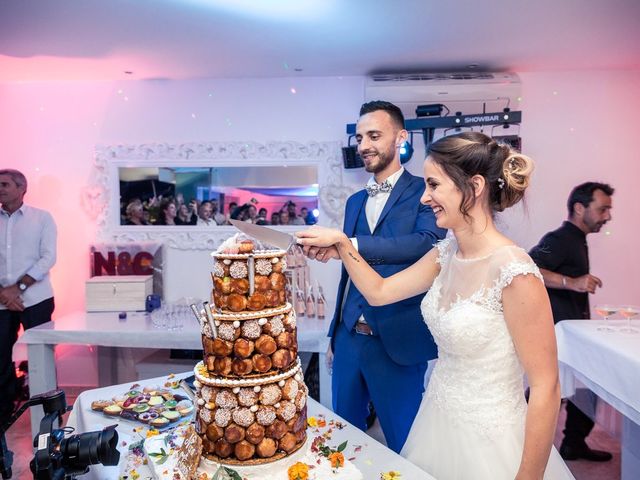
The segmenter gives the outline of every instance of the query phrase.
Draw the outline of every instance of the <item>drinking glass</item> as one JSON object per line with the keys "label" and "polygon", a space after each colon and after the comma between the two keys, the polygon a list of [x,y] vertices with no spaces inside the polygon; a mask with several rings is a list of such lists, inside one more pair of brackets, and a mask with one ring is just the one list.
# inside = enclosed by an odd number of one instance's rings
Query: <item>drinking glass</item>
{"label": "drinking glass", "polygon": [[597,330],[612,332],[616,330],[610,327],[608,321],[610,316],[614,314],[619,311],[619,307],[611,305],[596,305],[594,308],[597,314],[603,317],[604,321],[604,325],[597,328]]}
{"label": "drinking glass", "polygon": [[637,316],[640,312],[640,306],[632,305],[623,305],[619,311],[622,316],[627,320],[626,327],[621,328],[620,331],[627,333],[638,334],[639,330],[632,327],[631,324],[631,319]]}

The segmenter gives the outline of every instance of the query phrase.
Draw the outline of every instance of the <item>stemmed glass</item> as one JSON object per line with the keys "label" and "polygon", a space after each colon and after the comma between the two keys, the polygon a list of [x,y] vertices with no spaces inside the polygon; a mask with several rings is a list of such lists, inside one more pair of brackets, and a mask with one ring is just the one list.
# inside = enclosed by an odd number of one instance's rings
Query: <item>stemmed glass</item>
{"label": "stemmed glass", "polygon": [[640,332],[636,329],[631,327],[631,319],[640,314],[640,307],[633,305],[625,305],[620,308],[620,313],[627,321],[626,327],[621,328],[620,331],[622,332],[636,334]]}
{"label": "stemmed glass", "polygon": [[610,327],[608,321],[610,316],[613,315],[619,311],[619,307],[610,305],[597,305],[593,308],[597,314],[603,317],[604,321],[604,325],[598,327],[597,330],[611,332],[616,331]]}

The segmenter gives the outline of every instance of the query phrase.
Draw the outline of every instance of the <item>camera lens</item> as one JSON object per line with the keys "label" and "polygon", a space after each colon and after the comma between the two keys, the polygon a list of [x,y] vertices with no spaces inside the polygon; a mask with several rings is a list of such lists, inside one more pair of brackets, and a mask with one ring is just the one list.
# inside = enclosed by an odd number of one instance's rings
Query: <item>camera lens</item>
{"label": "camera lens", "polygon": [[106,466],[113,466],[117,465],[119,461],[120,453],[117,448],[118,436],[114,426],[105,428],[101,431],[84,433],[70,436],[62,440],[60,444],[60,450],[62,454],[63,461],[63,465],[66,469],[74,471],[84,471],[89,465],[101,463]]}

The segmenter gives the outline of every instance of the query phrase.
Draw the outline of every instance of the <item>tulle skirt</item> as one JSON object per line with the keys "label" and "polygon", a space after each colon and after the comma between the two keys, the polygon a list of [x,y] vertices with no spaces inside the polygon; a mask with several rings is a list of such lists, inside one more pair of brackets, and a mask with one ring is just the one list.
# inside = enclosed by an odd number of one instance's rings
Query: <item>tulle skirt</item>
{"label": "tulle skirt", "polygon": [[[513,480],[519,468],[524,444],[524,417],[519,424],[506,427],[499,435],[486,435],[469,426],[453,421],[447,411],[441,409],[434,403],[424,399],[409,434],[401,455],[431,475],[437,480]],[[573,476],[554,447],[551,452],[543,480],[574,480]]]}

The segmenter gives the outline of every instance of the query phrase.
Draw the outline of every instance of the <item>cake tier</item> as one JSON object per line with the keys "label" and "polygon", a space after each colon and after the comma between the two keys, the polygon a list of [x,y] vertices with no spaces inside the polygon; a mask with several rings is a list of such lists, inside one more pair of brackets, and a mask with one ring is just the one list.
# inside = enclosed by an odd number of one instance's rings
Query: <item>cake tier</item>
{"label": "cake tier", "polygon": [[300,363],[298,359],[294,365],[284,372],[276,375],[246,379],[219,378],[211,376],[202,362],[195,366],[197,407],[196,428],[203,441],[203,454],[211,460],[230,465],[259,465],[281,459],[297,451],[306,441],[306,405],[308,390],[304,382]]}
{"label": "cake tier", "polygon": [[213,253],[214,269],[212,274],[213,282],[213,303],[219,312],[259,311],[268,308],[283,306],[286,302],[286,287],[287,281],[285,275],[286,267],[285,252],[281,250],[261,250],[251,253],[243,254]]}
{"label": "cake tier", "polygon": [[256,312],[247,312],[232,314],[213,314],[217,332],[216,339],[208,334],[212,329],[206,329],[202,337],[204,356],[204,364],[210,373],[219,376],[235,378],[241,378],[276,374],[290,368],[297,356],[296,317],[291,305],[287,303],[284,307]]}

